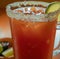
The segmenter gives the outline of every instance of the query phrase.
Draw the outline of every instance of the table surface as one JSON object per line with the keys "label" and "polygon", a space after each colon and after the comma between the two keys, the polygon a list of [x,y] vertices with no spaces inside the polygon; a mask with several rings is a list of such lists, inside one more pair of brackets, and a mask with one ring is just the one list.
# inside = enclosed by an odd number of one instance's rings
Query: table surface
{"label": "table surface", "polygon": [[[5,36],[7,37],[11,37],[10,27],[9,22],[9,18],[7,17],[5,9],[0,9],[0,28],[1,26],[3,30],[4,29],[3,31],[5,32]],[[60,54],[57,55],[51,59],[60,59]],[[8,31],[8,35],[7,33]]]}

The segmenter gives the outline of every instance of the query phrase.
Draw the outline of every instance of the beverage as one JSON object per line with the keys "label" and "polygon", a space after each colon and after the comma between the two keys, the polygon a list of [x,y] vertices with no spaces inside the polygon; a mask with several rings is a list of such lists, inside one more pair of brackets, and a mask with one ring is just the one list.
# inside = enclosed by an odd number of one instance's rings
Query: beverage
{"label": "beverage", "polygon": [[[52,55],[54,42],[55,35],[56,29],[56,18],[54,18],[50,15],[49,17],[46,17],[45,12],[46,6],[47,8],[48,3],[44,2],[28,1],[29,2],[25,1],[27,2],[19,2],[11,4],[7,6],[7,13],[10,18],[10,21],[12,33],[14,41],[14,47],[15,55],[15,59],[52,59]],[[11,6],[13,7],[10,7]]]}

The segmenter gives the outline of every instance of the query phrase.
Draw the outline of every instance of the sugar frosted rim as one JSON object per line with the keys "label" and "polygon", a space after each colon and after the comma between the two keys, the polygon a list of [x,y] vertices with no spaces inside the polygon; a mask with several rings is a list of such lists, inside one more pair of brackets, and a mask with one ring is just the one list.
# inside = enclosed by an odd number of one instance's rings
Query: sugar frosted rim
{"label": "sugar frosted rim", "polygon": [[13,13],[13,10],[12,12],[11,7],[16,7],[17,5],[20,9],[21,5],[22,5],[26,6],[27,4],[32,5],[41,5],[47,7],[50,3],[38,1],[24,1],[26,2],[22,1],[24,2],[15,2],[7,5],[6,10],[8,16],[12,18],[14,18],[18,20],[23,19],[21,20],[34,21],[38,21],[42,22],[46,21],[50,21],[54,18],[56,17],[52,17],[53,13],[51,13],[51,15],[46,14],[36,15],[26,15],[22,13]]}

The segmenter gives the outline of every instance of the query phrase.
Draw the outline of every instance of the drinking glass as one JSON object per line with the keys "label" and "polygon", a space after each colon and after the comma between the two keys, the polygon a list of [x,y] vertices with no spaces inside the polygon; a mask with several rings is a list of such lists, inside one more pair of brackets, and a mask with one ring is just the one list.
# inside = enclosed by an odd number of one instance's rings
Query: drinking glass
{"label": "drinking glass", "polygon": [[[54,12],[47,14],[44,13],[44,12],[46,8],[46,7],[50,4],[46,2],[34,1],[24,1],[20,2],[15,2],[8,5],[7,5],[6,9],[7,15],[8,15],[10,20],[11,30],[13,40],[14,46],[15,59],[52,59],[52,55],[54,43],[56,30],[57,18],[57,14],[60,13],[60,10],[58,10]],[[40,11],[38,12],[37,13],[35,9],[39,10],[40,8]],[[40,13],[42,11],[43,9],[43,13]],[[33,10],[33,12],[30,11]]]}
{"label": "drinking glass", "polygon": [[54,46],[53,53],[53,59],[60,59],[60,22],[58,22],[56,29],[56,33]]}

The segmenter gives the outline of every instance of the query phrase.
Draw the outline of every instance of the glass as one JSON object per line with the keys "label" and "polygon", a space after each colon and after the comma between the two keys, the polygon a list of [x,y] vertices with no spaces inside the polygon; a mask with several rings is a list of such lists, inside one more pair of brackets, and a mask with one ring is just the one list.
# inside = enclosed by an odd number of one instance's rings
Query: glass
{"label": "glass", "polygon": [[57,25],[56,34],[55,41],[53,53],[53,58],[56,59],[60,59],[60,24]]}
{"label": "glass", "polygon": [[60,15],[59,13],[58,20],[56,30],[55,43],[54,44],[53,55],[53,59],[60,59]]}
{"label": "glass", "polygon": [[[14,40],[14,47],[15,55],[15,59],[52,59],[52,55],[54,43],[55,34],[56,30],[57,16],[56,16],[60,11],[60,10],[58,10],[55,12],[53,12],[48,14],[40,13],[39,15],[40,10],[37,15],[35,8],[39,9],[41,6],[42,10],[44,10],[45,12],[46,7],[50,4],[45,2],[30,1],[26,1],[24,2],[16,2],[8,5],[6,9],[7,13],[7,14],[10,18],[10,22],[11,28],[12,36]],[[25,13],[22,13],[21,9],[26,11],[27,9],[28,7],[28,9],[27,13],[23,11]],[[31,10],[29,9],[33,9],[34,12],[32,12],[32,15],[29,11]]]}
{"label": "glass", "polygon": [[58,18],[57,22],[58,20],[56,30],[55,40],[53,52],[53,59],[60,59],[60,14],[59,13]]}

